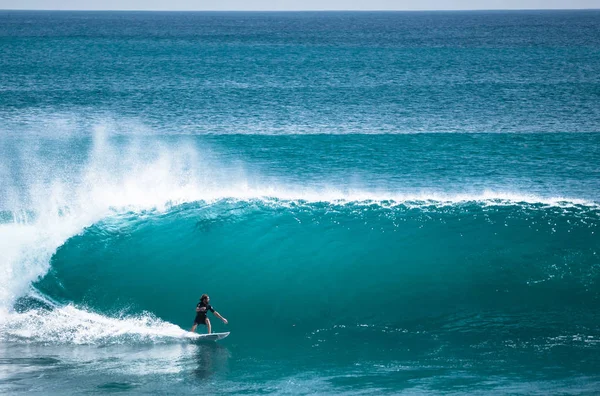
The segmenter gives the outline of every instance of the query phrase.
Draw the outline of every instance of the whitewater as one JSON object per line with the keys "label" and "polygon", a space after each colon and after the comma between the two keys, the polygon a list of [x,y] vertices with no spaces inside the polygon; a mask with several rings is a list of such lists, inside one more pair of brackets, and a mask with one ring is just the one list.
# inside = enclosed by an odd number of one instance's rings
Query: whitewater
{"label": "whitewater", "polygon": [[[600,116],[597,103],[600,37],[596,11],[455,13],[105,13],[0,12],[0,357],[0,394],[152,393],[255,394],[596,394],[600,384],[600,168]],[[229,325],[213,320],[214,331],[231,331],[227,339],[207,344],[189,332],[199,296],[205,292]]]}

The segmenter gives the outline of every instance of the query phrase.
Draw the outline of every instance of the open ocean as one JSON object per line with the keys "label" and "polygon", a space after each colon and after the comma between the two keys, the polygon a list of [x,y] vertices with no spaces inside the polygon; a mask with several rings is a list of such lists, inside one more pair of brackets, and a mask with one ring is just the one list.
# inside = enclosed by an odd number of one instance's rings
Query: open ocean
{"label": "open ocean", "polygon": [[[8,394],[344,394],[599,394],[600,384],[600,11],[187,13],[169,12],[46,12],[0,11],[0,394]],[[219,343],[201,343],[189,333],[200,294],[209,293],[213,306],[230,321],[227,326],[211,316],[214,330],[232,333]]]}

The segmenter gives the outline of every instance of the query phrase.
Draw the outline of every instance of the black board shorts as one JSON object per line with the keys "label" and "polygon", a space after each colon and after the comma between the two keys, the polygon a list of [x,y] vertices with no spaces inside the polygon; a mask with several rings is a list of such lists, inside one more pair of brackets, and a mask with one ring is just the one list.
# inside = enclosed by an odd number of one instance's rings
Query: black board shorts
{"label": "black board shorts", "polygon": [[197,315],[194,321],[194,324],[203,325],[207,324],[206,323],[207,316],[205,315]]}

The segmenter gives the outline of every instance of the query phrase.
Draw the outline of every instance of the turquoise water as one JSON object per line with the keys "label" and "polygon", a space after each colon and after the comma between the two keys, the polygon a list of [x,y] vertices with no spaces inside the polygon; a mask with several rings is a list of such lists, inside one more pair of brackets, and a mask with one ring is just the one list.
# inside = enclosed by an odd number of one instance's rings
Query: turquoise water
{"label": "turquoise water", "polygon": [[[9,394],[161,393],[394,394],[442,393],[595,394],[600,386],[600,233],[600,12],[555,12],[357,13],[172,13],[0,12],[0,392]],[[215,331],[231,331],[230,337],[218,343],[201,343],[186,331],[192,324],[197,298],[209,292],[213,306],[230,321],[227,327],[213,318]]]}

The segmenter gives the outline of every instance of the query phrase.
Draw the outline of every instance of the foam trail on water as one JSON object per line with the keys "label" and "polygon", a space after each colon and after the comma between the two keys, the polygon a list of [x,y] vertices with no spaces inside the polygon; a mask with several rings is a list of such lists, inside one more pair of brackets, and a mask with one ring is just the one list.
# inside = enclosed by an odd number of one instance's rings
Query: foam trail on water
{"label": "foam trail on water", "polygon": [[24,313],[11,313],[7,321],[0,323],[0,338],[8,341],[43,342],[77,344],[108,344],[134,342],[153,342],[170,341],[178,339],[192,339],[197,338],[199,334],[192,334],[175,325],[161,320],[149,314],[133,316],[108,317],[81,309],[69,304],[65,306],[57,307],[50,311],[42,309],[28,311]]}
{"label": "foam trail on water", "polygon": [[32,289],[29,295],[43,304],[45,308],[29,310],[23,313],[11,312],[7,318],[0,323],[0,340],[23,342],[40,342],[58,344],[81,344],[96,345],[119,344],[131,342],[150,342],[154,343],[167,341],[195,339],[200,335],[183,330],[177,326],[159,319],[148,313],[132,316],[121,315],[114,317],[108,317],[81,309],[69,304],[61,306],[47,297]]}

